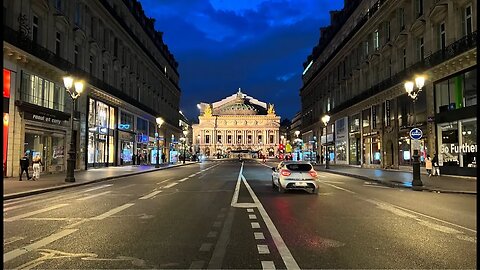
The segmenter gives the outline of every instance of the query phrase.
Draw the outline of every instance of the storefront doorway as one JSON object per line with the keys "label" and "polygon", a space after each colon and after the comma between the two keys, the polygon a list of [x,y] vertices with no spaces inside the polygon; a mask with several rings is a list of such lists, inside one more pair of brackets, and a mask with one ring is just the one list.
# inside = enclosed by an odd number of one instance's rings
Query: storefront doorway
{"label": "storefront doorway", "polygon": [[65,158],[66,160],[65,141],[65,133],[60,131],[56,132],[51,132],[27,128],[25,131],[24,145],[24,149],[31,161],[38,154],[42,160],[42,172],[48,173],[52,173],[65,171],[66,167]]}

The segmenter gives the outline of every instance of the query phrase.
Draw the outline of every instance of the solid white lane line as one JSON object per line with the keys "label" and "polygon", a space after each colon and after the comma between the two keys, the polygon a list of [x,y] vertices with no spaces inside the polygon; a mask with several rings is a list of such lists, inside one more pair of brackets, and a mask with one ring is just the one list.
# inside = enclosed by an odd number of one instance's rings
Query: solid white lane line
{"label": "solid white lane line", "polygon": [[260,228],[260,226],[258,222],[251,222],[251,228],[255,228],[253,229],[257,228]]}
{"label": "solid white lane line", "polygon": [[16,249],[4,254],[4,258],[3,261],[4,263],[9,261],[28,252],[42,247],[51,243],[72,233],[78,230],[79,229],[67,229],[51,235],[36,242],[21,248]]}
{"label": "solid white lane line", "polygon": [[6,239],[4,239],[3,244],[6,245],[13,243],[20,240],[24,239],[24,237],[16,236]]}
{"label": "solid white lane line", "polygon": [[382,188],[387,189],[391,189],[390,187],[377,185],[365,184],[362,186],[367,187]]}
{"label": "solid white lane line", "polygon": [[172,183],[168,185],[163,187],[164,188],[169,188],[174,186],[178,184],[179,183],[175,182],[173,183]]}
{"label": "solid white lane line", "polygon": [[155,191],[151,193],[139,198],[141,200],[148,199],[162,192],[161,190],[157,190],[159,191]]}
{"label": "solid white lane line", "polygon": [[253,213],[254,211],[254,210],[250,208],[246,210],[248,211],[246,212]]}
{"label": "solid white lane line", "polygon": [[257,249],[259,254],[270,254],[270,252],[268,246],[269,245],[257,245]]}
{"label": "solid white lane line", "polygon": [[235,189],[233,197],[232,196],[231,206],[233,206],[238,203],[239,189],[240,191],[241,178],[243,170],[243,161],[242,163],[239,174],[237,179],[237,183]]}
{"label": "solid white lane line", "polygon": [[349,193],[354,194],[358,194],[355,192],[351,191],[344,188],[339,187],[332,184],[327,183],[323,182],[320,182],[324,184],[340,190],[342,190]]}
{"label": "solid white lane line", "polygon": [[285,265],[287,269],[300,269],[295,259],[286,245],[271,219],[268,214],[248,183],[242,174],[242,179],[253,200],[257,206],[258,210],[260,213],[270,234]]}
{"label": "solid white lane line", "polygon": [[276,269],[273,261],[261,261],[262,267],[262,269],[268,270],[272,270]]}
{"label": "solid white lane line", "polygon": [[187,178],[183,178],[177,181],[179,182],[183,182],[189,179]]}
{"label": "solid white lane line", "polygon": [[20,215],[14,216],[9,218],[5,218],[3,222],[8,221],[6,222],[18,220],[23,218],[28,217],[41,213],[45,212],[59,208],[69,205],[67,204],[58,204],[50,207],[34,211]]}
{"label": "solid white lane line", "polygon": [[196,174],[193,174],[189,176],[186,178],[190,178],[196,176]]}
{"label": "solid white lane line", "polygon": [[89,196],[77,199],[78,201],[82,201],[90,199],[96,197],[104,195],[109,193],[112,191],[107,191],[105,192],[101,192],[103,193],[96,194]]}
{"label": "solid white lane line", "polygon": [[249,219],[257,219],[256,215],[252,214],[253,215],[249,215]]}
{"label": "solid white lane line", "polygon": [[114,184],[107,184],[105,185],[104,185],[92,188],[82,191],[83,192],[88,192],[99,189],[111,186]]}
{"label": "solid white lane line", "polygon": [[115,208],[105,213],[95,217],[91,218],[93,220],[101,220],[113,215],[135,204],[133,203],[129,203]]}
{"label": "solid white lane line", "polygon": [[254,236],[255,240],[264,240],[265,238],[263,233],[261,232],[254,232]]}

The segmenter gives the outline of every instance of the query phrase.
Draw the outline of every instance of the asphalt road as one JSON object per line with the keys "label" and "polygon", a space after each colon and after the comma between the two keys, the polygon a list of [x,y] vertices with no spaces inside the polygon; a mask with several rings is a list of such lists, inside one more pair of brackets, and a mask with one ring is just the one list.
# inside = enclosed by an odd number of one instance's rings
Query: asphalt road
{"label": "asphalt road", "polygon": [[408,189],[389,188],[360,180],[323,172],[319,173],[320,191],[318,195],[301,192],[278,193],[271,185],[271,170],[266,166],[250,159],[242,164],[235,160],[219,162],[206,162],[37,195],[4,202],[4,268],[11,269],[196,269],[202,268],[226,269],[391,268],[436,268],[476,269],[476,196],[412,191]]}

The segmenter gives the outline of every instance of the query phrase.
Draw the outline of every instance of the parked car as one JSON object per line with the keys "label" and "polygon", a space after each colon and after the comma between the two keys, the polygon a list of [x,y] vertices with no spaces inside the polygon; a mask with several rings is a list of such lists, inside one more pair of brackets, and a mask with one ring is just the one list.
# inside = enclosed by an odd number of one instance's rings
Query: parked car
{"label": "parked car", "polygon": [[287,190],[304,190],[314,194],[318,194],[319,186],[317,180],[318,176],[312,165],[308,162],[304,161],[282,161],[277,166],[272,168],[272,188],[278,188],[279,193],[283,193]]}

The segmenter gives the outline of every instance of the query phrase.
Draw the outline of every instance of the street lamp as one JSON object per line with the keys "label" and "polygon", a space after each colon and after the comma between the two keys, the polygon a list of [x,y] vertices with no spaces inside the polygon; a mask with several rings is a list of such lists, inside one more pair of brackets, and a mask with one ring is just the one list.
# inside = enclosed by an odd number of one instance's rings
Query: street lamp
{"label": "street lamp", "polygon": [[[414,129],[416,126],[415,103],[425,83],[425,76],[416,76],[414,80],[415,80],[415,84],[411,81],[405,82],[404,86],[407,93],[413,100],[413,109],[414,125]],[[418,152],[418,148],[416,147],[414,148],[412,158],[413,158],[412,165],[412,186],[413,190],[422,190],[418,187],[424,186],[421,180],[420,169],[420,165]],[[416,85],[417,89],[414,89]],[[412,137],[411,140],[415,140]]]}
{"label": "street lamp", "polygon": [[160,142],[159,144],[160,138],[159,133],[161,126],[164,122],[164,121],[161,117],[157,117],[156,119],[157,127],[157,136],[156,141],[157,139],[157,150],[156,161],[155,168],[160,168],[160,152],[161,154],[160,147]]}
{"label": "street lamp", "polygon": [[327,145],[327,137],[328,129],[327,125],[330,119],[330,116],[328,115],[324,115],[321,119],[325,126],[325,160],[325,169],[329,169],[329,161]]}
{"label": "street lamp", "polygon": [[83,86],[84,86],[82,81],[78,81],[74,82],[74,78],[70,76],[65,76],[67,77],[63,77],[64,85],[68,94],[69,94],[72,100],[71,121],[70,125],[71,131],[70,148],[68,153],[69,155],[67,161],[67,172],[65,182],[75,182],[74,171],[76,160],[76,148],[74,132],[73,124],[74,122],[74,113],[76,110],[76,100],[80,95],[83,91]]}
{"label": "street lamp", "polygon": [[183,153],[184,151],[183,156],[183,164],[185,164],[186,154],[186,142],[187,138],[186,137],[188,133],[188,130],[184,129],[183,132],[184,136],[182,142],[183,140],[183,151],[184,149]]}

